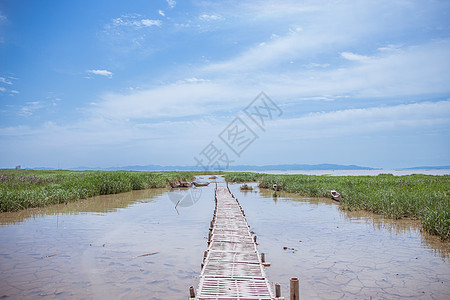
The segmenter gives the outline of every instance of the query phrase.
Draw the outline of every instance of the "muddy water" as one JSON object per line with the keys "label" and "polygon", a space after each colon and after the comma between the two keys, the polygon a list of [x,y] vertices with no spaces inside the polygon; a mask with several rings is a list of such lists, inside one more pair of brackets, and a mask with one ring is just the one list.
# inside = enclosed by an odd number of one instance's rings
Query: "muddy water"
{"label": "muddy water", "polygon": [[334,201],[326,199],[305,198],[282,193],[277,199],[272,197],[273,191],[241,192],[236,184],[230,187],[245,210],[248,222],[258,236],[259,250],[266,253],[266,260],[272,264],[266,270],[271,283],[281,283],[283,295],[289,295],[289,278],[298,277],[300,281],[300,295],[302,299],[372,299],[450,299],[450,243],[443,243],[437,238],[421,233],[419,221],[413,220],[405,220],[393,221],[370,213],[341,211]]}
{"label": "muddy water", "polygon": [[[171,190],[163,189],[131,192],[118,195],[97,197],[69,204],[0,215],[0,296],[6,295],[13,299],[187,299],[189,285],[197,286],[200,267],[214,205],[214,184],[207,187],[187,190]],[[238,185],[229,185],[243,206],[249,223],[258,236],[259,250],[265,253],[271,266],[266,269],[270,281],[281,283],[283,295],[288,296],[289,277],[300,277],[300,293],[303,299],[400,299],[404,298],[425,299],[450,299],[450,282],[449,243],[441,243],[438,239],[421,234],[418,221],[393,221],[369,214],[344,212],[332,201],[325,199],[309,199],[286,194],[274,199],[271,191],[241,192]]]}
{"label": "muddy water", "polygon": [[214,206],[214,186],[201,188],[202,192],[195,206],[187,206],[180,202],[176,211],[174,203],[193,192],[189,190],[177,190],[167,193],[167,189],[139,191],[109,196],[103,196],[68,204],[24,211],[16,213],[0,214],[0,296],[5,295],[13,299],[186,299],[190,285],[198,286],[198,275]]}

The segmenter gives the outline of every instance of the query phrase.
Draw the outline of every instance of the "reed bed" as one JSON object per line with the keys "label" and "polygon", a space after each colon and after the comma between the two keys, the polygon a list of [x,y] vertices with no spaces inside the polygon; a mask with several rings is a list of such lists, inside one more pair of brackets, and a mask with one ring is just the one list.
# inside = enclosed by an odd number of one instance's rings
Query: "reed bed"
{"label": "reed bed", "polygon": [[420,219],[423,229],[432,234],[440,236],[444,240],[450,240],[450,176],[415,175],[399,176],[394,176],[390,174],[381,174],[377,176],[323,176],[301,175],[274,175],[247,173],[229,173],[225,176],[228,181],[243,183],[242,182],[258,181],[263,188],[272,188],[273,184],[281,185],[284,191],[311,197],[330,197],[330,190],[336,190],[342,195],[341,208],[349,210],[367,210],[393,219],[408,218]]}
{"label": "reed bed", "polygon": [[15,170],[0,170],[0,212],[11,211],[73,201],[99,195],[114,194],[135,190],[165,187],[168,181],[179,180],[189,180],[193,177],[191,173],[185,172],[151,172],[129,171],[65,171],[61,170],[55,171]]}

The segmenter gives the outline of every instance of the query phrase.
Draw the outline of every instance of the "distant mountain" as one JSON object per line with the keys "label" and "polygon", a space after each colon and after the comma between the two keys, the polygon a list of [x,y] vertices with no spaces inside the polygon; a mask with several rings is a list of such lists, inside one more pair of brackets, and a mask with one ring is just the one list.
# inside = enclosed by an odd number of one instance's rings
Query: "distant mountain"
{"label": "distant mountain", "polygon": [[[276,171],[299,170],[375,170],[375,168],[365,167],[354,165],[321,164],[312,165],[304,164],[281,164],[279,165],[266,165],[262,166],[252,165],[232,165],[225,171]],[[195,166],[172,166],[150,165],[141,166],[136,165],[134,166],[111,167],[105,168],[95,168],[81,167],[70,169],[73,170],[106,170],[110,171],[117,170],[144,171],[204,171],[203,167]]]}
{"label": "distant mountain", "polygon": [[[291,171],[302,170],[300,171],[325,170],[381,170],[381,168],[375,168],[352,165],[324,164],[316,164],[312,165],[306,164],[281,164],[277,165],[265,165],[261,166],[257,165],[231,165],[226,171]],[[132,166],[110,167],[107,168],[93,167],[85,167],[69,168],[69,170],[98,170],[113,171],[118,170],[141,171],[204,171],[203,167],[193,166],[180,166],[142,165],[136,165]],[[403,168],[395,169],[398,170],[450,170],[450,166],[418,166],[420,167]],[[34,168],[30,168],[28,169],[41,170],[58,170],[55,168],[38,167]],[[210,171],[217,171],[213,169]]]}
{"label": "distant mountain", "polygon": [[420,166],[418,167],[405,168],[402,170],[428,170],[445,169],[450,169],[450,166]]}
{"label": "distant mountain", "polygon": [[229,170],[243,171],[241,170],[258,171],[277,171],[298,170],[374,170],[374,168],[358,166],[356,165],[348,165],[326,164],[317,164],[313,165],[305,164],[283,164],[279,165],[266,165],[262,166],[246,165],[230,166]]}

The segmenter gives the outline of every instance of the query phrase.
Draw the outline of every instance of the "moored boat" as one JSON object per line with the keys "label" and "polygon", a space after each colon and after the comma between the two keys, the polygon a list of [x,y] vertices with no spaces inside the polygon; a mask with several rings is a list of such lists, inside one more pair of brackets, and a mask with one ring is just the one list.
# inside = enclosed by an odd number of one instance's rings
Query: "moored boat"
{"label": "moored boat", "polygon": [[192,182],[180,182],[180,187],[191,187],[192,186]]}
{"label": "moored boat", "polygon": [[197,187],[206,186],[208,186],[210,182],[202,182],[204,183],[197,182],[193,181],[195,182],[191,182]]}
{"label": "moored boat", "polygon": [[275,184],[273,184],[273,190],[276,191],[280,191],[282,188],[282,186]]}
{"label": "moored boat", "polygon": [[341,194],[334,190],[331,191],[331,196],[333,200],[340,202],[341,198]]}
{"label": "moored boat", "polygon": [[172,187],[170,188],[176,188],[180,187],[180,185],[178,181],[173,181],[173,182],[169,180],[169,182],[168,180],[170,186]]}

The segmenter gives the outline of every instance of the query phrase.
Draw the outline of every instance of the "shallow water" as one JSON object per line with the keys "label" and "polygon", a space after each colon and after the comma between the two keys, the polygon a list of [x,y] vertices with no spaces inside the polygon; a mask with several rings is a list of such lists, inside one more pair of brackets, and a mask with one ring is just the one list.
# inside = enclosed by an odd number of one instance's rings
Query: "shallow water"
{"label": "shallow water", "polygon": [[[202,194],[197,205],[188,207],[179,206],[177,213],[166,189],[135,191],[118,195],[104,196],[72,203],[13,213],[0,214],[0,295],[6,295],[13,299],[55,298],[66,299],[186,299],[190,285],[197,285],[201,262],[206,245],[206,238],[214,206],[214,186],[202,188]],[[177,190],[171,193],[176,196],[190,194],[191,190]]]}
{"label": "shallow water", "polygon": [[437,238],[420,232],[420,223],[416,220],[391,220],[365,212],[351,212],[340,210],[337,203],[328,199],[305,198],[281,192],[278,198],[272,198],[273,191],[265,190],[260,193],[239,191],[239,186],[230,187],[245,210],[248,222],[258,237],[260,252],[266,253],[266,260],[272,264],[266,269],[270,281],[281,283],[283,295],[289,295],[289,278],[299,277],[301,299],[376,299],[450,299],[450,265],[449,261],[450,243],[443,243]]}
{"label": "shallow water", "polygon": [[254,171],[255,173],[276,174],[288,174],[292,175],[294,174],[313,175],[344,176],[376,176],[380,174],[391,174],[395,176],[400,176],[417,174],[430,175],[442,176],[443,175],[450,175],[450,169],[415,169],[393,170],[388,170],[380,169],[378,170],[294,170],[262,171]]}
{"label": "shallow water", "polygon": [[[0,295],[6,295],[13,299],[29,299],[38,297],[45,299],[186,299],[190,285],[197,287],[203,253],[207,246],[206,239],[214,207],[214,184],[207,187],[181,190],[157,189],[97,197],[72,203],[0,215]],[[367,213],[351,213],[340,210],[338,204],[327,199],[312,199],[281,193],[280,197],[273,199],[271,191],[241,192],[238,185],[230,185],[231,190],[238,198],[245,211],[249,224],[258,236],[259,249],[271,264],[266,270],[271,283],[281,283],[283,295],[288,296],[289,277],[299,277],[301,299],[398,299],[403,298],[450,299],[450,281],[449,244],[421,233],[417,220],[393,221]]]}

